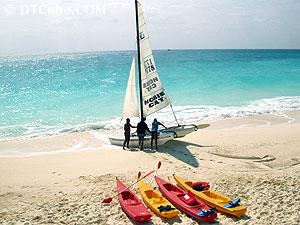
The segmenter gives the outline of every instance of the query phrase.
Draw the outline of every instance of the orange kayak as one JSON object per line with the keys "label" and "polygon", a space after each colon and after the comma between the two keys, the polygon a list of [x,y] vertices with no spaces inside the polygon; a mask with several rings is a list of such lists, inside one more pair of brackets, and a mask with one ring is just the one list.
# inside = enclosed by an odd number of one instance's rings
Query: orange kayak
{"label": "orange kayak", "polygon": [[143,181],[139,181],[138,184],[141,196],[144,202],[152,212],[153,212],[157,215],[163,218],[169,219],[178,216],[179,212],[169,201],[147,184]]}
{"label": "orange kayak", "polygon": [[195,196],[209,206],[217,209],[218,211],[238,217],[245,215],[247,208],[244,206],[239,204],[239,201],[232,200],[232,199],[212,190],[202,190],[204,191],[199,190],[197,191],[195,187],[193,187],[195,183],[189,180],[186,180],[183,178],[173,175],[174,178],[177,184],[182,188],[187,191],[188,191],[192,192]]}

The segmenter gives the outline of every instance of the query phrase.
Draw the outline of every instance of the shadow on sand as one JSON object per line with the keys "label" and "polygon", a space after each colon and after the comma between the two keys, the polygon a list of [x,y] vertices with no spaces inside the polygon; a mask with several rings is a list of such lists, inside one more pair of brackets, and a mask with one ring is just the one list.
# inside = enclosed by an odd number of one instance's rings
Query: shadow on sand
{"label": "shadow on sand", "polygon": [[[164,219],[160,218],[163,223],[166,224],[173,225],[174,223],[178,224],[176,223],[180,223],[183,221],[179,218],[181,217],[175,217],[177,218],[169,219]],[[152,222],[154,221],[151,220],[147,222],[143,223],[141,223],[134,221],[130,218],[127,216],[134,225],[142,225],[140,224],[147,225],[152,225],[156,224]],[[156,216],[155,214],[152,216]]]}
{"label": "shadow on sand", "polygon": [[[173,140],[168,142],[162,146],[160,146],[158,152],[165,153],[170,155],[187,164],[195,168],[199,166],[199,163],[194,154],[193,154],[189,151],[188,146],[199,147],[197,148],[206,147],[217,147],[214,145],[210,145],[206,146],[179,140]],[[147,153],[156,153],[156,150],[152,150],[149,148],[145,147],[142,151],[146,152]],[[131,148],[125,150],[129,151],[140,151],[139,148]]]}
{"label": "shadow on sand", "polygon": [[[153,213],[152,214],[152,218],[153,216],[157,217],[165,224],[173,225],[174,223],[178,224],[176,223],[181,223],[182,221],[180,217],[178,216],[174,218],[170,219],[164,219],[160,217]],[[133,225],[142,225],[140,224],[147,225],[154,225],[155,223],[154,224],[151,218],[149,221],[142,223],[132,220],[126,213],[122,210],[125,214],[128,219],[130,220]]]}
{"label": "shadow on sand", "polygon": [[173,140],[166,143],[166,144],[160,147],[159,152],[165,153],[170,155],[187,164],[193,167],[198,167],[199,165],[199,163],[194,154],[193,154],[189,151],[188,146],[201,147],[216,147],[214,146],[206,146],[192,143],[179,140]]}

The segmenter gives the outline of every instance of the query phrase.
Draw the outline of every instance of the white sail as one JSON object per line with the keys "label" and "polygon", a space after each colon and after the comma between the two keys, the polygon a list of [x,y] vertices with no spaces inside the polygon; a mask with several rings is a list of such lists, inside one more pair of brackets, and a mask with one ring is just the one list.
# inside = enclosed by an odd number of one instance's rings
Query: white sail
{"label": "white sail", "polygon": [[169,105],[170,101],[168,96],[160,80],[156,67],[154,60],[153,55],[145,22],[141,5],[138,2],[138,9],[139,31],[140,48],[141,60],[141,72],[143,103],[143,115],[146,116],[151,114]]}
{"label": "white sail", "polygon": [[135,72],[135,57],[133,57],[129,76],[127,86],[125,97],[124,101],[122,118],[134,117],[138,117],[139,115],[138,105],[136,91]]}

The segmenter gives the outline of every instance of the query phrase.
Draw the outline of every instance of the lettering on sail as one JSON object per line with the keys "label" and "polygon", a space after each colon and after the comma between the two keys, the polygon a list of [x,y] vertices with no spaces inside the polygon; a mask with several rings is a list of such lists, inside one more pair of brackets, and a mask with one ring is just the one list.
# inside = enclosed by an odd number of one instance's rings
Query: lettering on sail
{"label": "lettering on sail", "polygon": [[155,66],[154,66],[152,61],[151,58],[146,60],[145,59],[144,64],[145,72],[148,74],[156,70]]}
{"label": "lettering on sail", "polygon": [[164,91],[163,91],[159,93],[154,95],[155,96],[152,96],[149,98],[145,100],[144,101],[144,105],[146,105],[150,108],[152,108],[152,107],[161,103],[164,102],[165,98],[164,96],[166,95]]}
{"label": "lettering on sail", "polygon": [[148,92],[151,92],[149,91],[157,87],[156,82],[157,82],[159,81],[157,77],[155,77],[150,79],[146,82],[144,84],[143,82],[143,87],[145,90],[146,88]]}

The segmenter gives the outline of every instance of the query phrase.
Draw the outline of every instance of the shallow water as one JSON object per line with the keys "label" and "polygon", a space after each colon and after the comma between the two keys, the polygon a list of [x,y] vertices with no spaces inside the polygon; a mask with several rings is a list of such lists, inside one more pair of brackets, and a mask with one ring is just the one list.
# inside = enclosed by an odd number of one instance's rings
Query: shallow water
{"label": "shallow water", "polygon": [[[0,139],[79,130],[110,128],[120,127],[120,118],[129,70],[133,53],[129,51],[125,52],[109,52],[10,57],[0,57]],[[159,73],[167,92],[170,96],[177,116],[180,122],[196,122],[200,120],[214,120],[222,118],[265,113],[280,113],[287,110],[300,109],[300,50],[173,50],[169,51],[153,51]],[[166,123],[175,123],[169,108],[166,108],[154,116]]]}

